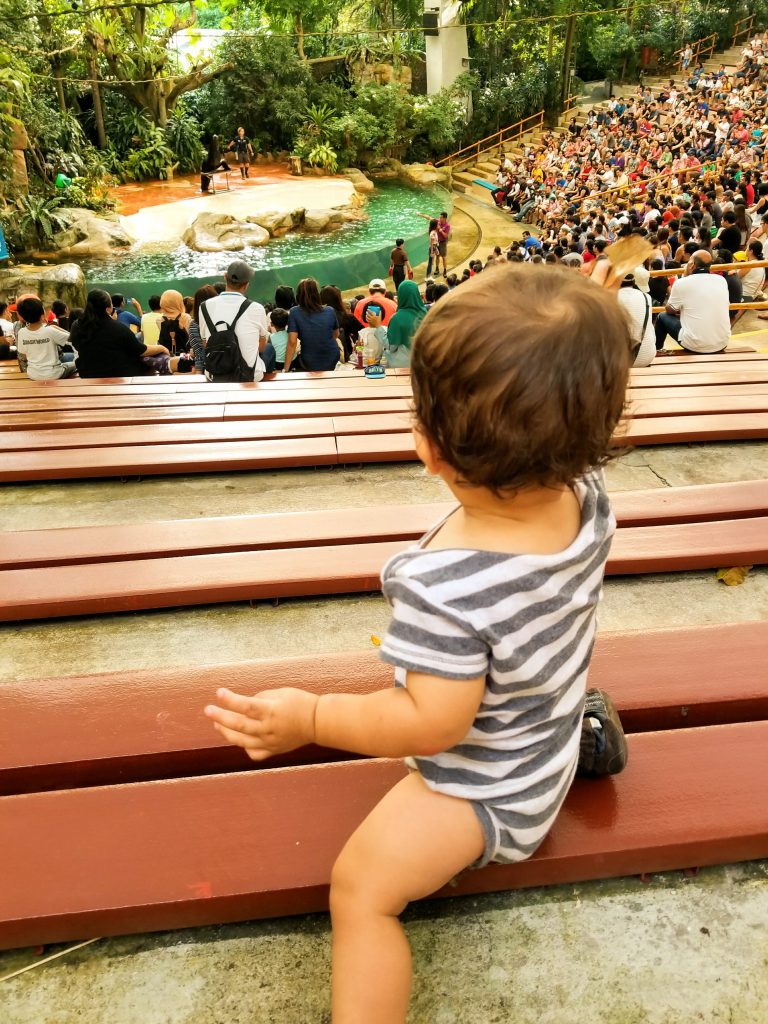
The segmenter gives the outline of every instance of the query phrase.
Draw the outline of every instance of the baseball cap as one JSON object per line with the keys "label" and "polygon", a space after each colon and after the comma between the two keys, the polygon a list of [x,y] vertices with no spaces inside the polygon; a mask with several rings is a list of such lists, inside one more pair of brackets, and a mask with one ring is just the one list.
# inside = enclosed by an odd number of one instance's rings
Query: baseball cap
{"label": "baseball cap", "polygon": [[254,270],[246,263],[238,260],[233,262],[227,267],[226,274],[227,279],[230,283],[238,285],[246,284],[250,282],[254,276]]}
{"label": "baseball cap", "polygon": [[375,290],[386,291],[386,284],[384,280],[379,278],[371,279],[369,286],[369,290]]}

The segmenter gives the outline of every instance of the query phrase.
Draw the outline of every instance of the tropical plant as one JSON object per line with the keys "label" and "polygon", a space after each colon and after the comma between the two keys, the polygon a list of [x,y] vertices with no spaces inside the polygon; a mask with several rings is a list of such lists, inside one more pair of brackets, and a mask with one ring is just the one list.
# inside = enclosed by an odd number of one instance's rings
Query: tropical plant
{"label": "tropical plant", "polygon": [[123,162],[120,173],[122,180],[127,181],[140,181],[164,177],[169,167],[173,164],[174,156],[172,151],[167,144],[164,130],[158,127],[153,127],[147,145],[131,152]]}
{"label": "tropical plant", "polygon": [[204,153],[204,148],[201,141],[202,129],[199,122],[184,112],[180,110],[170,117],[164,131],[166,144],[172,152],[181,172],[195,171],[199,169]]}
{"label": "tropical plant", "polygon": [[311,166],[322,168],[327,174],[334,174],[338,168],[338,157],[334,150],[326,143],[322,143],[314,146],[309,152],[306,159]]}
{"label": "tropical plant", "polygon": [[45,246],[55,234],[66,227],[66,221],[57,211],[61,204],[60,198],[56,196],[36,195],[38,196],[20,195],[17,200],[17,206],[19,210],[18,229],[19,236],[30,244],[30,247],[37,248]]}

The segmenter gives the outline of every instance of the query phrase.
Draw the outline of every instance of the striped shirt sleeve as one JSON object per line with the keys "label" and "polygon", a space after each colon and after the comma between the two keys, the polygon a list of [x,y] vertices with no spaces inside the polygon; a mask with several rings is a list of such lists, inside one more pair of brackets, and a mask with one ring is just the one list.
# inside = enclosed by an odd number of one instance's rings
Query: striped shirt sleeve
{"label": "striped shirt sleeve", "polygon": [[488,672],[490,652],[488,644],[480,638],[459,613],[439,603],[432,598],[427,587],[410,577],[396,575],[385,581],[385,592],[392,609],[392,619],[381,645],[380,654],[384,661],[408,671],[459,680],[471,680],[486,676]]}

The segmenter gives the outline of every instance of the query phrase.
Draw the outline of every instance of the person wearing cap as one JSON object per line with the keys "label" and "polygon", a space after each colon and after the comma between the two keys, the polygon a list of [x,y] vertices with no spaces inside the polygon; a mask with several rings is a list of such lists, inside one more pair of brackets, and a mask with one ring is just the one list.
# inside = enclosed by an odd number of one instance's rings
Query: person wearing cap
{"label": "person wearing cap", "polygon": [[367,307],[372,304],[382,308],[382,318],[381,322],[384,326],[388,326],[390,319],[397,310],[397,304],[392,300],[386,297],[386,284],[383,279],[377,278],[372,280],[369,285],[369,297],[356,304],[354,312],[355,318],[365,327],[370,326],[367,319]]}
{"label": "person wearing cap", "polygon": [[674,338],[686,351],[694,353],[718,353],[726,348],[731,336],[731,327],[729,315],[729,296],[727,283],[722,276],[709,274],[713,255],[705,250],[698,250],[690,257],[684,276],[675,281],[670,293],[665,312],[658,316],[655,327],[657,350],[662,350],[667,335]]}
{"label": "person wearing cap", "polygon": [[[215,325],[222,322],[232,325],[246,298],[246,294],[254,274],[253,269],[242,260],[231,262],[225,273],[225,290],[215,297],[207,299],[200,307],[199,330],[204,345],[211,333],[208,320]],[[264,354],[268,341],[268,322],[265,307],[258,302],[251,301],[235,325],[235,332],[242,356],[249,367],[253,367],[253,381],[261,381],[265,372]]]}

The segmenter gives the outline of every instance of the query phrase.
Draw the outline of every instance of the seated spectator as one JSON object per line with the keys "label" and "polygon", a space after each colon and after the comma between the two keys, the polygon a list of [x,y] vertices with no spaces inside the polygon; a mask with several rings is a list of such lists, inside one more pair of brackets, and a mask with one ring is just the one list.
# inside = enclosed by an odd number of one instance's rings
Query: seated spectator
{"label": "seated spectator", "polygon": [[13,337],[13,323],[9,318],[9,303],[0,300],[0,337]]}
{"label": "seated spectator", "polygon": [[32,381],[53,380],[74,376],[77,372],[73,355],[61,352],[69,339],[69,333],[47,322],[43,304],[38,298],[26,297],[17,304],[17,313],[24,323],[17,337],[17,355],[20,368]]}
{"label": "seated spectator", "polygon": [[[743,300],[743,288],[742,279],[737,271],[720,271],[721,275],[725,281],[728,289],[729,304],[740,304]],[[732,254],[726,250],[720,248],[712,262],[713,269],[719,266],[729,265],[733,263],[734,259]],[[737,317],[739,311],[731,310],[729,312],[731,323],[733,323]]]}
{"label": "seated spectator", "polygon": [[164,347],[174,356],[187,351],[189,344],[189,338],[188,329],[191,322],[191,316],[186,312],[183,297],[177,290],[167,290],[161,295],[160,308],[162,318],[159,335],[159,343]]}
{"label": "seated spectator", "polygon": [[626,312],[633,344],[634,366],[645,367],[651,364],[656,354],[656,345],[651,313],[652,309],[650,297],[642,292],[637,286],[634,274],[630,273],[624,277],[617,295],[618,300]]}
{"label": "seated spectator", "polygon": [[[749,268],[737,271],[742,278],[743,296],[744,301],[756,301],[764,286],[765,280],[765,268]],[[762,261],[765,259],[762,243],[758,240],[751,240],[748,244],[744,262]],[[737,261],[741,254],[736,254]]]}
{"label": "seated spectator", "polygon": [[[661,306],[666,305],[667,296],[670,288],[668,277],[665,276],[649,277],[648,289],[652,302],[653,306]],[[664,265],[662,259],[655,259],[650,262],[650,270],[655,271],[664,270]]]}
{"label": "seated spectator", "polygon": [[693,255],[687,265],[684,276],[675,281],[670,293],[665,313],[660,314],[655,325],[657,351],[662,349],[667,335],[671,336],[687,351],[695,353],[716,353],[725,350],[731,335],[727,282],[720,276],[710,274],[711,254],[701,250]]}
{"label": "seated spectator", "polygon": [[243,261],[237,260],[229,264],[225,273],[224,291],[200,304],[199,328],[202,341],[206,344],[213,333],[222,331],[227,327],[233,328],[238,343],[240,363],[232,372],[210,373],[211,353],[206,354],[206,376],[215,381],[231,382],[251,380],[260,381],[265,374],[265,365],[261,355],[267,344],[268,336],[268,327],[266,311],[261,303],[248,300],[246,294],[254,275],[253,269]]}
{"label": "seated spectator", "polygon": [[[198,289],[194,296],[192,317],[187,328],[189,344],[189,353],[192,357],[192,364],[187,360],[177,361],[176,366],[171,365],[175,372],[193,372],[201,374],[205,373],[205,347],[200,334],[199,316],[202,303],[217,295],[214,286],[207,284]],[[160,296],[152,296],[149,301],[151,306],[153,299],[157,298],[157,308],[160,309]]]}
{"label": "seated spectator", "polygon": [[111,296],[112,307],[115,312],[115,317],[117,321],[130,328],[135,328],[135,332],[140,331],[141,323],[142,309],[137,300],[130,298],[129,302],[135,307],[136,314],[124,308],[125,297],[119,293]]}
{"label": "seated spectator", "polygon": [[114,317],[111,299],[107,292],[97,289],[88,293],[85,311],[70,332],[70,340],[77,352],[77,368],[82,378],[127,377],[157,373],[170,373],[168,350],[160,345],[146,346],[129,328]]}
{"label": "seated spectator", "polygon": [[274,298],[274,307],[289,310],[296,304],[295,294],[293,288],[289,286],[281,285],[276,288]]}
{"label": "seated spectator", "polygon": [[344,351],[345,361],[349,359],[356,343],[360,329],[360,323],[345,304],[339,289],[331,285],[326,285],[321,289],[320,296],[323,303],[333,309],[336,314],[339,331],[339,335]]}
{"label": "seated spectator", "polygon": [[54,321],[62,330],[69,331],[70,327],[69,311],[66,303],[61,300],[54,300],[51,304],[51,312],[54,318]]}
{"label": "seated spectator", "polygon": [[274,308],[269,315],[270,340],[275,354],[275,369],[281,372],[284,368],[286,351],[288,342],[288,335],[289,311],[281,308]]}
{"label": "seated spectator", "polygon": [[[416,282],[406,280],[399,285],[397,294],[398,302],[397,312],[393,316],[388,325],[388,365],[392,367],[408,367],[410,363],[412,341],[416,331],[427,311]],[[433,301],[437,285],[433,289]],[[448,292],[448,286],[440,285]]]}
{"label": "seated spectator", "polygon": [[397,304],[386,296],[386,283],[381,279],[373,279],[369,285],[369,296],[356,304],[354,312],[355,317],[361,325],[367,326],[366,311],[368,306],[372,303],[383,308],[383,325],[388,325],[391,318],[397,310]]}
{"label": "seated spectator", "polygon": [[333,371],[343,357],[343,349],[339,341],[339,330],[335,311],[322,303],[317,281],[311,277],[299,282],[296,292],[297,304],[289,311],[288,340],[286,351],[284,372],[289,372],[299,340],[301,344],[299,362],[300,368],[306,371]]}
{"label": "seated spectator", "polygon": [[149,312],[143,314],[140,323],[140,333],[145,344],[149,345],[153,345],[159,342],[160,338],[160,326],[162,322],[162,315],[160,311],[160,307],[161,299],[160,295],[151,295],[148,300]]}

